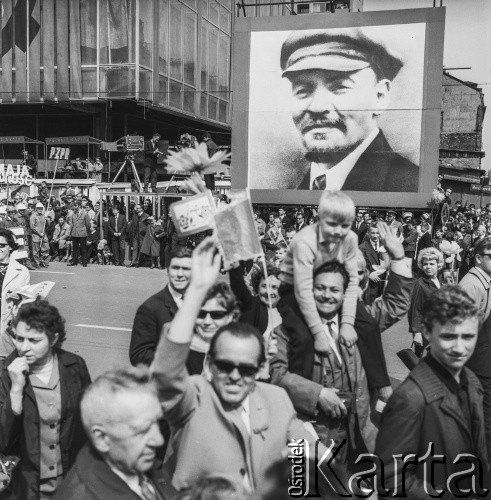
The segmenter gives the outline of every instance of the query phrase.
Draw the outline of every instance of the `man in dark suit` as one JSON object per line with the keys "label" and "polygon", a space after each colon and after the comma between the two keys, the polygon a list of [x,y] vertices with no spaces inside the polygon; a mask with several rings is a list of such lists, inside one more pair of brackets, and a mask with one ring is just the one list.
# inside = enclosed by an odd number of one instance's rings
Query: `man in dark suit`
{"label": "man in dark suit", "polygon": [[295,230],[298,232],[303,228],[306,226],[305,217],[303,211],[299,210],[296,215],[295,217],[296,221],[294,225]]}
{"label": "man in dark suit", "polygon": [[[205,132],[203,135],[203,141],[206,145],[209,158],[219,151],[217,144],[213,140],[209,132]],[[207,188],[214,192],[215,188],[215,173],[204,175],[205,184]]]}
{"label": "man in dark suit", "polygon": [[[464,366],[475,351],[479,325],[478,311],[473,301],[459,286],[445,286],[431,294],[425,305],[424,316],[425,336],[430,346],[429,354],[419,362],[406,379],[394,392],[383,413],[376,444],[375,455],[378,459],[378,483],[382,496],[398,496],[404,490],[406,498],[460,498],[465,492],[474,491],[473,497],[486,496],[483,492],[483,478],[489,473],[483,414],[483,391],[478,379],[471,370]],[[429,475],[423,458],[428,455],[441,458]],[[418,458],[410,467],[404,468],[404,459],[410,455]],[[467,466],[470,461],[473,465],[471,475]]]}
{"label": "man in dark suit", "polygon": [[382,274],[373,266],[380,266],[381,260],[379,234],[379,230],[376,223],[372,223],[369,229],[369,240],[362,243],[359,248],[365,259],[369,273],[369,284],[364,296],[364,301],[367,305],[371,305],[376,298],[381,295],[383,288],[383,284],[381,280]]}
{"label": "man in dark suit", "polygon": [[292,226],[292,220],[286,213],[285,209],[281,206],[278,210],[278,214],[283,226],[285,229]]}
{"label": "man in dark suit", "polygon": [[132,368],[108,372],[102,375],[86,390],[81,403],[81,415],[84,428],[90,442],[80,451],[74,464],[64,481],[57,490],[55,497],[60,500],[91,500],[102,499],[135,500],[140,499],[169,500],[175,496],[176,492],[171,484],[170,478],[163,469],[156,469],[154,465],[157,449],[165,443],[159,428],[159,421],[162,417],[162,410],[155,385],[150,380],[150,374],[147,368]]}
{"label": "man in dark suit", "polygon": [[292,118],[300,134],[305,151],[305,160],[298,165],[300,183],[290,188],[302,189],[374,191],[397,192],[414,192],[418,190],[419,169],[417,165],[393,151],[382,132],[378,127],[378,117],[389,107],[392,82],[403,65],[401,58],[380,38],[359,28],[347,28],[342,30],[301,30],[293,32],[283,43],[280,62],[283,77],[290,79],[292,90]]}
{"label": "man in dark suit", "polygon": [[150,140],[144,142],[144,191],[147,193],[149,181],[151,185],[152,192],[156,192],[157,186],[157,160],[159,155],[158,148],[158,142],[161,138],[160,134],[156,133]]}
{"label": "man in dark suit", "polygon": [[130,362],[135,366],[141,363],[147,365],[151,364],[159,340],[163,325],[171,321],[182,303],[183,296],[187,289],[191,274],[191,250],[185,247],[178,247],[171,252],[168,270],[169,283],[166,287],[146,300],[138,309],[134,319],[129,352]]}
{"label": "man in dark suit", "polygon": [[421,230],[422,234],[417,242],[416,251],[416,262],[420,252],[425,248],[428,248],[432,246],[431,236],[430,229],[430,225],[425,221],[421,223]]}
{"label": "man in dark suit", "polygon": [[121,266],[124,264],[125,242],[127,223],[126,218],[123,214],[120,214],[120,209],[118,205],[113,206],[113,215],[109,219],[109,233],[111,234],[112,250],[114,258],[114,265]]}
{"label": "man in dark suit", "polygon": [[363,215],[360,211],[356,215],[355,220],[352,225],[352,229],[358,236],[358,244],[360,245],[363,241],[364,237],[368,230],[369,225],[364,222],[363,219]]}
{"label": "man in dark suit", "polygon": [[135,206],[132,220],[131,221],[131,226],[129,231],[131,239],[132,251],[132,261],[129,267],[139,267],[141,259],[141,247],[147,231],[147,224],[146,219],[148,219],[148,214],[144,212],[142,206],[139,204]]}

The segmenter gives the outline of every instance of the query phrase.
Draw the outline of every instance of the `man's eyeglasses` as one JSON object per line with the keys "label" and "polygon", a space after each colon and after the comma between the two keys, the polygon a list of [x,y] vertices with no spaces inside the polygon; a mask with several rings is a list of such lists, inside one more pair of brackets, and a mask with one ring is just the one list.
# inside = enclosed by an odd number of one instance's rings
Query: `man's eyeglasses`
{"label": "man's eyeglasses", "polygon": [[259,369],[259,367],[255,365],[241,364],[236,364],[226,360],[218,360],[214,359],[213,364],[215,365],[219,372],[226,374],[231,374],[236,368],[241,376],[241,377],[248,378],[255,376]]}
{"label": "man's eyeglasses", "polygon": [[207,311],[201,310],[198,314],[198,319],[205,319],[209,314],[212,320],[216,320],[223,319],[229,313],[226,311]]}
{"label": "man's eyeglasses", "polygon": [[9,244],[7,243],[0,243],[0,248],[4,248],[9,246]]}
{"label": "man's eyeglasses", "polygon": [[491,253],[480,253],[482,254],[478,254],[481,255],[482,257],[486,257],[491,259]]}

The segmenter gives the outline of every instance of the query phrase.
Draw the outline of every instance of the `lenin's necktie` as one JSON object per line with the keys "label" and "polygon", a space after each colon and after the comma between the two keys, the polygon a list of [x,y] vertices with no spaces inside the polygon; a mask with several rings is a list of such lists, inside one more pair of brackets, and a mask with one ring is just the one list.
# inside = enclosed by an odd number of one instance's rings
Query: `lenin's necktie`
{"label": "lenin's necktie", "polygon": [[146,500],[157,500],[160,498],[159,497],[156,492],[154,487],[146,476],[142,475],[139,480],[139,484],[141,489],[143,498]]}
{"label": "lenin's necktie", "polygon": [[323,174],[315,178],[312,184],[312,190],[325,190],[326,186],[326,176],[327,175]]}

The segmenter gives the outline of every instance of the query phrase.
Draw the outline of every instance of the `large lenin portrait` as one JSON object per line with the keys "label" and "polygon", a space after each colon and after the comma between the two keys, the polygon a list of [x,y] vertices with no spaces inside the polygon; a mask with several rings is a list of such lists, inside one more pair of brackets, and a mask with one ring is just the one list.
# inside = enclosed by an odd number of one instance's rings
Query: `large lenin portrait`
{"label": "large lenin portrait", "polygon": [[[242,141],[245,147],[243,158],[247,164],[247,187],[253,190],[294,190],[298,191],[341,190],[353,192],[414,193],[424,191],[429,179],[435,177],[438,163],[438,110],[428,107],[429,102],[439,104],[438,89],[441,84],[441,65],[432,97],[430,61],[441,64],[441,53],[431,58],[428,52],[429,37],[435,35],[429,31],[427,22],[404,22],[383,24],[365,25],[359,22],[361,13],[353,26],[349,26],[350,15],[345,16],[348,26],[334,27],[302,26],[310,29],[251,30],[249,42],[248,92],[244,99],[247,128]],[[437,133],[427,134],[429,127],[436,128]],[[376,24],[376,13],[370,13]],[[323,16],[332,19],[339,14]]]}

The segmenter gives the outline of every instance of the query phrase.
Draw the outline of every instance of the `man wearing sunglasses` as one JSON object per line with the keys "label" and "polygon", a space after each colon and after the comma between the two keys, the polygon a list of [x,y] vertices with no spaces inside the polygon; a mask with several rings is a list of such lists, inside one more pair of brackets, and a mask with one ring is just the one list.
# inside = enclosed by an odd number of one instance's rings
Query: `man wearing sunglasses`
{"label": "man wearing sunglasses", "polygon": [[227,476],[252,492],[264,478],[265,471],[274,463],[281,460],[289,439],[307,439],[313,446],[313,438],[298,420],[288,395],[283,389],[259,382],[254,379],[266,360],[262,335],[251,325],[231,323],[220,328],[212,338],[205,364],[204,375],[190,376],[185,366],[196,322],[208,292],[218,279],[221,259],[213,239],[208,237],[193,251],[191,280],[182,305],[169,327],[161,337],[152,366],[153,374],[158,386],[165,417],[170,424],[172,449],[168,450],[165,463],[173,477],[173,485],[179,490],[189,487],[199,477],[212,474]]}
{"label": "man wearing sunglasses", "polygon": [[459,284],[470,296],[478,308],[482,321],[475,350],[467,365],[478,377],[484,390],[483,404],[488,454],[491,458],[491,365],[489,357],[489,351],[491,347],[491,253],[491,237],[484,237],[478,241],[474,248],[475,258],[475,265],[462,279]]}

